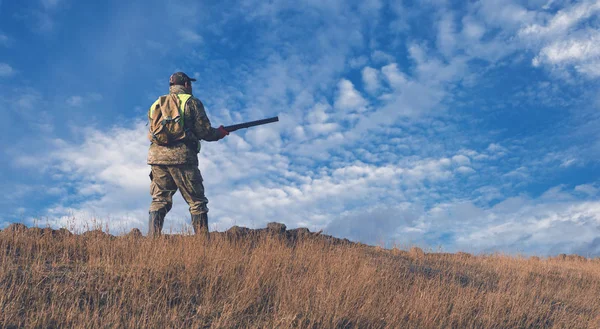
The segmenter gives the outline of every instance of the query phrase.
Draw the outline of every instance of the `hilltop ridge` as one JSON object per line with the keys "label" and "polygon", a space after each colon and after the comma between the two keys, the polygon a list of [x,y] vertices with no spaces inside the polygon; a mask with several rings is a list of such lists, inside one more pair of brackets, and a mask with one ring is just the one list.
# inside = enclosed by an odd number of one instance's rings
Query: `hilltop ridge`
{"label": "hilltop ridge", "polygon": [[29,228],[21,224],[13,224],[0,232],[0,309],[0,327],[93,327],[154,328],[177,327],[213,328],[567,328],[596,328],[600,326],[600,260],[569,256],[548,258],[486,255],[427,253],[416,247],[407,251],[370,246],[302,229],[287,230],[284,224],[270,223],[265,229],[233,227],[225,232],[211,232],[210,242],[200,236],[184,234],[165,235],[161,238],[144,238],[138,229],[116,237],[96,229],[76,235],[65,229]]}
{"label": "hilltop ridge", "polygon": [[[286,224],[275,222],[269,222],[265,228],[261,228],[253,229],[236,225],[223,232],[215,231],[210,232],[210,237],[224,237],[230,239],[248,239],[253,240],[266,235],[279,237],[290,242],[295,242],[301,239],[316,239],[326,241],[335,244],[353,244],[367,246],[359,242],[354,242],[344,238],[337,238],[330,235],[322,234],[322,231],[312,232],[307,228],[297,228],[288,230]],[[3,230],[6,232],[19,233],[28,235],[60,237],[76,235],[65,228],[55,229],[48,227],[28,227],[21,223],[12,223]],[[114,235],[99,229],[88,230],[78,235],[85,237],[94,236],[104,236],[109,238],[126,237],[140,238],[145,237],[138,228],[133,228],[127,234],[119,235]],[[164,234],[165,237],[172,237],[177,236],[190,235],[192,232],[183,232],[183,234]]]}

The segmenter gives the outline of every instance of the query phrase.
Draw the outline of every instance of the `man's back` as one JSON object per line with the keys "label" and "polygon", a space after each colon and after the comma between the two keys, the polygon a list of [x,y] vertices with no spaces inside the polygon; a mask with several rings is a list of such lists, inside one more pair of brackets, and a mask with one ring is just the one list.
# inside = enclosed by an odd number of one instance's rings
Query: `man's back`
{"label": "man's back", "polygon": [[[199,140],[216,141],[221,135],[218,129],[212,128],[210,121],[205,112],[204,107],[200,100],[192,96],[186,102],[183,115],[184,128],[186,131],[186,138],[181,142],[166,146],[153,143],[150,146],[147,163],[150,165],[181,165],[183,164],[198,165]],[[179,94],[188,94],[188,91],[182,86],[178,85],[170,86],[170,93]]]}

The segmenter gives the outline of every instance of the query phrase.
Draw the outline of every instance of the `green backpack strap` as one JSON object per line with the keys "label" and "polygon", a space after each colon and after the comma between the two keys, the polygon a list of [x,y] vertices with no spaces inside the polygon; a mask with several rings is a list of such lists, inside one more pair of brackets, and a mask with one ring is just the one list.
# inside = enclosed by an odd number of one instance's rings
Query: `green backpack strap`
{"label": "green backpack strap", "polygon": [[187,102],[192,96],[191,94],[177,94],[178,99],[179,97],[180,103],[180,115],[181,125],[184,126],[184,122],[185,106]]}
{"label": "green backpack strap", "polygon": [[149,110],[148,116],[151,120],[154,115],[154,114],[156,107],[158,104],[160,100],[160,98],[153,103]]}

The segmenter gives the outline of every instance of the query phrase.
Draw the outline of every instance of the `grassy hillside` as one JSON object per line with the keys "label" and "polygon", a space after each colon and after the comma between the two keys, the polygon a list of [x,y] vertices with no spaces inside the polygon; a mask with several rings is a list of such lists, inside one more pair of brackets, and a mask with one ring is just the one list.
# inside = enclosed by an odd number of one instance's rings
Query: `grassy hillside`
{"label": "grassy hillside", "polygon": [[352,243],[300,230],[275,233],[269,230],[253,231],[235,228],[228,233],[211,233],[210,244],[201,238],[183,235],[149,239],[134,233],[116,238],[97,231],[74,236],[65,230],[30,228],[14,225],[0,233],[0,328],[29,327],[33,328],[64,327],[93,328],[119,327],[140,328],[564,328],[600,328],[600,260],[569,256],[546,259],[500,256],[472,256],[468,254],[426,254],[416,248],[409,251],[389,250]]}

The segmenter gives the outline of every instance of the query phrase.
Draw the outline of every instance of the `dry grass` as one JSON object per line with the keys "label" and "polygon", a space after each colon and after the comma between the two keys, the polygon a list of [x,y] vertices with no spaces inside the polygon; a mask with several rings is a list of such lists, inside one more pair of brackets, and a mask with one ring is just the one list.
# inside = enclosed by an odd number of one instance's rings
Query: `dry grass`
{"label": "dry grass", "polygon": [[600,328],[600,261],[570,257],[559,259],[516,258],[498,255],[488,256],[472,256],[468,254],[427,254],[415,248],[408,252],[355,245],[333,244],[317,237],[302,239],[293,244],[276,236],[262,235],[253,239],[232,239],[222,234],[214,234],[208,244],[202,239],[190,236],[175,236],[151,239],[130,236],[114,238],[103,234],[61,235],[48,230],[0,231],[0,328],[47,328],[51,327],[104,328],[433,328]]}

